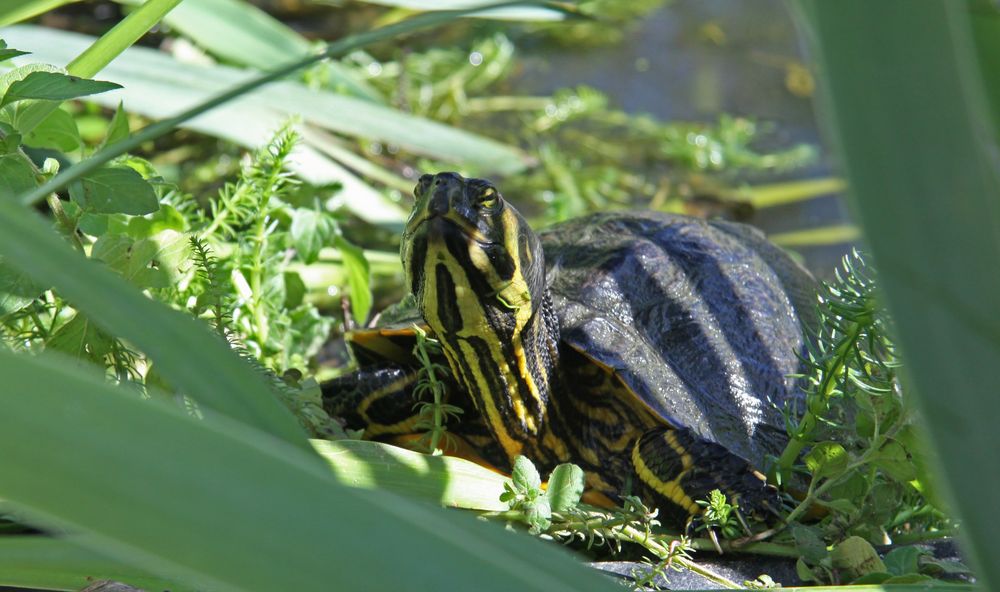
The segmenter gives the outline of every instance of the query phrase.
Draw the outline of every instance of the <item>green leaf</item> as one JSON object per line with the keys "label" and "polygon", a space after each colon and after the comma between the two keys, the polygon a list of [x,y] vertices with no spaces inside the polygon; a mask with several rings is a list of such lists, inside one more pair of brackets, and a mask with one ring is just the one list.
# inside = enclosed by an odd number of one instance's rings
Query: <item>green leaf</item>
{"label": "green leaf", "polygon": [[801,581],[805,582],[816,582],[820,580],[801,556],[796,560],[796,574]]}
{"label": "green leaf", "polygon": [[336,229],[336,223],[328,213],[309,208],[298,208],[293,211],[289,234],[290,241],[304,263],[309,264],[314,263],[318,258],[320,249],[328,244]]}
{"label": "green leaf", "polygon": [[371,278],[369,265],[362,249],[350,243],[338,233],[334,235],[334,245],[339,251],[345,268],[348,274],[348,282],[351,298],[352,313],[356,322],[362,324],[366,322],[372,305],[372,294],[370,286]]}
{"label": "green leaf", "polygon": [[833,567],[842,573],[849,581],[871,573],[887,572],[886,566],[870,543],[861,537],[851,536],[835,546],[831,552],[831,558]]}
{"label": "green leaf", "polygon": [[187,264],[189,251],[187,235],[168,230],[149,238],[136,240],[130,236],[118,234],[108,234],[100,238],[93,246],[92,257],[103,261],[138,288],[164,288],[174,285],[179,279],[181,274],[178,268]]}
{"label": "green leaf", "polygon": [[834,499],[823,503],[824,506],[839,513],[850,515],[857,513],[859,510],[850,500],[844,499]]}
{"label": "green leaf", "polygon": [[846,451],[842,445],[834,442],[822,442],[816,444],[804,458],[805,464],[813,475],[818,478],[840,475],[846,469],[849,459]]}
{"label": "green leaf", "polygon": [[307,292],[307,288],[298,272],[285,271],[283,274],[283,282],[285,286],[285,298],[284,307],[290,310],[294,309],[301,305]]}
{"label": "green leaf", "polygon": [[530,530],[533,534],[537,534],[546,530],[551,526],[551,515],[552,511],[550,503],[550,499],[546,496],[541,496],[525,504],[524,510]]}
{"label": "green leaf", "polygon": [[46,350],[58,351],[78,359],[87,360],[99,365],[103,365],[104,357],[109,353],[112,343],[110,338],[96,327],[83,315],[78,313],[72,319],[57,330],[46,342]]}
{"label": "green leaf", "polygon": [[0,155],[0,177],[3,181],[0,185],[0,200],[12,201],[20,194],[35,188],[39,185],[36,171],[30,160],[22,152],[18,151],[7,154]]}
{"label": "green leaf", "polygon": [[921,557],[929,554],[927,550],[917,546],[906,546],[891,550],[884,558],[884,563],[887,571],[894,576],[919,573],[920,569],[920,561]]}
{"label": "green leaf", "polygon": [[24,144],[37,148],[48,148],[63,152],[70,152],[79,148],[82,143],[77,125],[72,115],[61,109],[55,109],[37,126],[24,136]]}
{"label": "green leaf", "polygon": [[0,318],[6,315],[21,309],[28,305],[44,291],[36,285],[24,274],[5,264],[2,258],[0,258]]}
{"label": "green leaf", "polygon": [[27,55],[29,52],[22,51],[14,49],[2,48],[0,51],[0,62],[5,61],[18,56],[23,55]]}
{"label": "green leaf", "polygon": [[828,557],[829,553],[820,535],[815,528],[799,524],[794,524],[791,529],[792,534],[795,542],[795,547],[801,558],[812,564],[816,564]]}
{"label": "green leaf", "polygon": [[[86,234],[97,237],[105,235],[109,230],[110,218],[115,215],[88,213],[81,213],[77,223],[77,229]],[[74,205],[72,201],[67,203]]]}
{"label": "green leaf", "polygon": [[159,205],[155,192],[150,184],[138,173],[129,167],[117,166],[109,166],[97,170],[85,176],[70,188],[70,197],[85,211],[110,214],[119,213],[134,215],[148,214],[157,210]]}
{"label": "green leaf", "polygon": [[904,483],[916,478],[917,474],[915,465],[908,455],[902,445],[895,441],[889,441],[880,449],[874,459],[874,464],[885,472],[889,477],[898,482]]}
{"label": "green leaf", "polygon": [[22,135],[13,127],[7,123],[0,121],[0,155],[8,154],[16,151],[21,146]]}
{"label": "green leaf", "polygon": [[152,214],[142,217],[133,217],[128,220],[127,227],[128,234],[134,238],[147,238],[166,230],[171,230],[180,232],[187,231],[189,225],[187,219],[170,204],[160,204],[159,209]]}
{"label": "green leaf", "polygon": [[125,139],[129,137],[130,133],[127,113],[125,111],[120,101],[110,122],[106,135],[99,148],[100,149]]}
{"label": "green leaf", "polygon": [[[146,401],[59,357],[14,355],[0,350],[0,374],[5,380],[0,396],[0,451],[5,461],[0,476],[0,496],[39,523],[80,533],[73,541],[120,561],[199,589],[263,591],[386,590],[464,590],[470,581],[485,592],[517,590],[614,590],[614,584],[587,569],[558,548],[478,520],[378,490],[348,488],[338,483],[330,470],[307,453],[242,424],[210,414],[200,420],[156,397]],[[448,569],[427,569],[440,563],[447,556]],[[191,365],[203,362],[192,349]]]}
{"label": "green leaf", "polygon": [[91,80],[56,72],[32,72],[24,78],[13,83],[9,86],[0,102],[0,106],[8,105],[21,100],[34,99],[62,101],[105,92],[121,88],[119,84],[110,82]]}
{"label": "green leaf", "polygon": [[540,490],[541,485],[541,479],[537,470],[531,461],[527,457],[519,456],[515,460],[512,475],[512,481],[517,490],[521,492],[527,492]]}
{"label": "green leaf", "polygon": [[575,508],[579,503],[585,487],[585,474],[579,466],[567,463],[558,465],[552,472],[549,478],[546,492],[550,502],[552,511],[561,512]]}

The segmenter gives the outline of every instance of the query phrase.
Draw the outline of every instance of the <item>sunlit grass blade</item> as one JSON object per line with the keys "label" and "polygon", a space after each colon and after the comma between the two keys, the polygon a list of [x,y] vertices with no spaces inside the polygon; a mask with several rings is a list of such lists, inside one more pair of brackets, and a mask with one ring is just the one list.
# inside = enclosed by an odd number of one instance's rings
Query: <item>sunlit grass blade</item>
{"label": "sunlit grass blade", "polygon": [[4,26],[23,21],[46,12],[63,5],[73,3],[81,0],[0,0],[0,26]]}
{"label": "sunlit grass blade", "polygon": [[120,561],[110,559],[68,540],[34,535],[0,536],[0,586],[50,590],[80,590],[99,580],[111,580],[125,583],[147,590],[170,590],[174,592],[194,592],[194,588],[156,577]]}
{"label": "sunlit grass blade", "polygon": [[787,248],[829,245],[847,243],[857,240],[860,235],[858,229],[852,225],[847,224],[843,225],[834,225],[772,234],[767,237],[774,243]]}
{"label": "sunlit grass blade", "polygon": [[[482,0],[362,0],[368,3],[412,10],[423,11],[454,10],[465,9],[490,4]],[[568,14],[563,10],[557,10],[541,7],[509,7],[485,11],[474,16],[488,18],[510,20],[542,21],[563,20]]]}
{"label": "sunlit grass blade", "polygon": [[[131,46],[157,23],[172,9],[179,4],[181,0],[147,0],[142,5],[70,60],[57,63],[64,64],[68,73],[83,78],[89,78],[95,75],[116,57]],[[39,101],[33,103],[18,115],[18,131],[25,135],[32,130],[60,105],[57,101]]]}
{"label": "sunlit grass blade", "polygon": [[444,506],[489,511],[508,510],[508,504],[501,502],[500,497],[504,490],[503,485],[507,478],[493,471],[461,458],[428,455],[381,443],[355,440],[328,441],[312,440],[313,446],[330,465],[338,480],[353,487],[379,488],[408,496],[426,499]]}
{"label": "sunlit grass blade", "polygon": [[941,461],[966,543],[964,547],[984,591],[1000,587],[1000,565],[991,556],[1000,516],[990,505],[1000,497],[1000,471],[995,470],[1000,441],[1000,407],[994,371],[1000,364],[1000,329],[995,308],[1000,299],[1000,184],[996,136],[984,94],[970,34],[969,3],[946,0],[911,2],[904,0],[842,0],[838,2],[800,1],[819,63],[826,119],[850,184],[853,207],[878,267],[885,297],[896,322],[912,390]]}
{"label": "sunlit grass blade", "polygon": [[[242,0],[186,0],[165,18],[165,22],[211,54],[232,63],[262,69],[278,67],[290,60],[307,56],[315,45],[296,31],[257,7]],[[381,96],[369,85],[355,76],[334,60],[327,64],[327,72],[334,86],[351,95],[378,102],[384,102]],[[138,4],[140,0],[123,0],[128,4]]]}
{"label": "sunlit grass blade", "polygon": [[200,322],[189,316],[150,299],[104,265],[86,258],[53,232],[40,216],[11,200],[0,200],[0,250],[6,263],[21,269],[42,286],[54,286],[60,294],[105,330],[134,344],[150,358],[167,381],[206,408],[256,427],[304,447],[308,446],[304,434],[293,417],[249,366],[240,360],[227,344]]}
{"label": "sunlit grass blade", "polygon": [[756,208],[761,209],[805,201],[826,195],[840,193],[846,189],[846,185],[842,179],[834,178],[817,178],[782,182],[773,184],[761,185],[756,185],[745,188],[744,192],[749,196],[750,203]]}
{"label": "sunlit grass blade", "polygon": [[156,400],[143,400],[58,357],[26,357],[0,351],[0,372],[6,383],[0,394],[0,451],[5,467],[0,473],[0,495],[40,522],[82,531],[77,540],[118,559],[159,574],[213,590],[461,590],[474,581],[477,590],[611,590],[613,585],[572,560],[559,548],[462,515],[377,490],[352,489],[338,484],[327,468],[310,455],[241,424],[217,417],[198,420]]}

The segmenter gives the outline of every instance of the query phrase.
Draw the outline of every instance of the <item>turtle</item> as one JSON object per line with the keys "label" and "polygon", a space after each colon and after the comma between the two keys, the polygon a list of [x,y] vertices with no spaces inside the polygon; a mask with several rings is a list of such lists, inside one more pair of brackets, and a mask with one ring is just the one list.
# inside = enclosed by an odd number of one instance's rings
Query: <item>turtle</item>
{"label": "turtle", "polygon": [[816,283],[810,273],[756,229],[739,223],[647,211],[601,212],[562,222],[537,234],[492,182],[448,172],[421,175],[414,190],[415,204],[401,236],[401,257],[412,304],[408,311],[347,336],[360,369],[323,385],[324,407],[373,439],[398,439],[416,430],[413,390],[419,366],[411,351],[416,322],[441,344],[441,367],[450,369],[449,403],[466,408],[461,420],[447,429],[498,470],[509,470],[517,456],[526,456],[543,472],[570,461],[584,469],[588,489],[613,504],[632,494],[660,512],[661,521],[679,524],[702,512],[698,501],[717,489],[752,511],[774,510],[778,494],[761,472],[787,442],[783,410],[801,396],[797,379],[815,310]]}

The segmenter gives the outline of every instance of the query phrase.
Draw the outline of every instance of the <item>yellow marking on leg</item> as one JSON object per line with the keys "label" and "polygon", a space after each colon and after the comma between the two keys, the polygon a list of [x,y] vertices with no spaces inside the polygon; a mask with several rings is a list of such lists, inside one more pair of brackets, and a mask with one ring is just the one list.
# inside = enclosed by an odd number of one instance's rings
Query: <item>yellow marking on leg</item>
{"label": "yellow marking on leg", "polygon": [[665,440],[671,448],[681,455],[683,469],[673,480],[665,482],[649,469],[641,455],[638,440],[633,448],[632,455],[633,465],[640,479],[655,491],[672,502],[683,508],[693,515],[701,511],[697,504],[686,494],[680,484],[680,480],[690,469],[693,463],[691,458],[678,443],[672,432],[668,431],[665,435]]}
{"label": "yellow marking on leg", "polygon": [[368,408],[376,401],[384,397],[400,391],[408,385],[416,380],[416,373],[404,376],[388,384],[369,393],[357,406],[357,413],[369,420],[367,413]]}
{"label": "yellow marking on leg", "polygon": [[683,468],[681,472],[685,472],[689,470],[693,467],[693,459],[683,446],[678,441],[674,432],[669,430],[664,433],[664,439],[667,443],[681,458]]}
{"label": "yellow marking on leg", "polygon": [[408,434],[416,432],[416,425],[419,419],[418,415],[415,415],[394,424],[377,424],[373,423],[366,426],[364,432],[364,439],[371,439],[386,434]]}

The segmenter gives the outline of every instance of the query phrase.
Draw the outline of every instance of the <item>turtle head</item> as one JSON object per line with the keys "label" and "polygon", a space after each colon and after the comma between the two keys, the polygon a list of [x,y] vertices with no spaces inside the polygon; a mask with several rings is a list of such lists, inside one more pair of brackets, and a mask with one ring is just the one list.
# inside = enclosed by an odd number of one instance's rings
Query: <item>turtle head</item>
{"label": "turtle head", "polygon": [[512,462],[518,454],[529,452],[528,443],[538,441],[548,410],[549,394],[556,380],[558,325],[546,293],[544,261],[540,240],[522,217],[489,181],[464,178],[454,172],[422,176],[415,189],[415,205],[402,237],[401,254],[407,281],[423,317],[439,341],[454,376],[471,396],[488,423],[491,431]]}
{"label": "turtle head", "polygon": [[[490,308],[496,316],[506,316],[515,326],[520,318],[523,324],[539,307],[545,288],[543,254],[539,239],[518,211],[506,201],[495,186],[487,180],[466,178],[455,173],[445,172],[433,175],[424,174],[414,188],[415,204],[402,237],[401,254],[408,285],[418,301],[429,298],[438,299],[432,307],[441,309],[441,296],[454,299],[462,309],[466,303],[481,310]],[[427,289],[431,283],[440,283],[439,289],[430,294]],[[425,313],[425,318],[432,327],[437,323]],[[425,309],[432,303],[424,302],[420,308]],[[440,319],[446,327],[450,319]]]}

